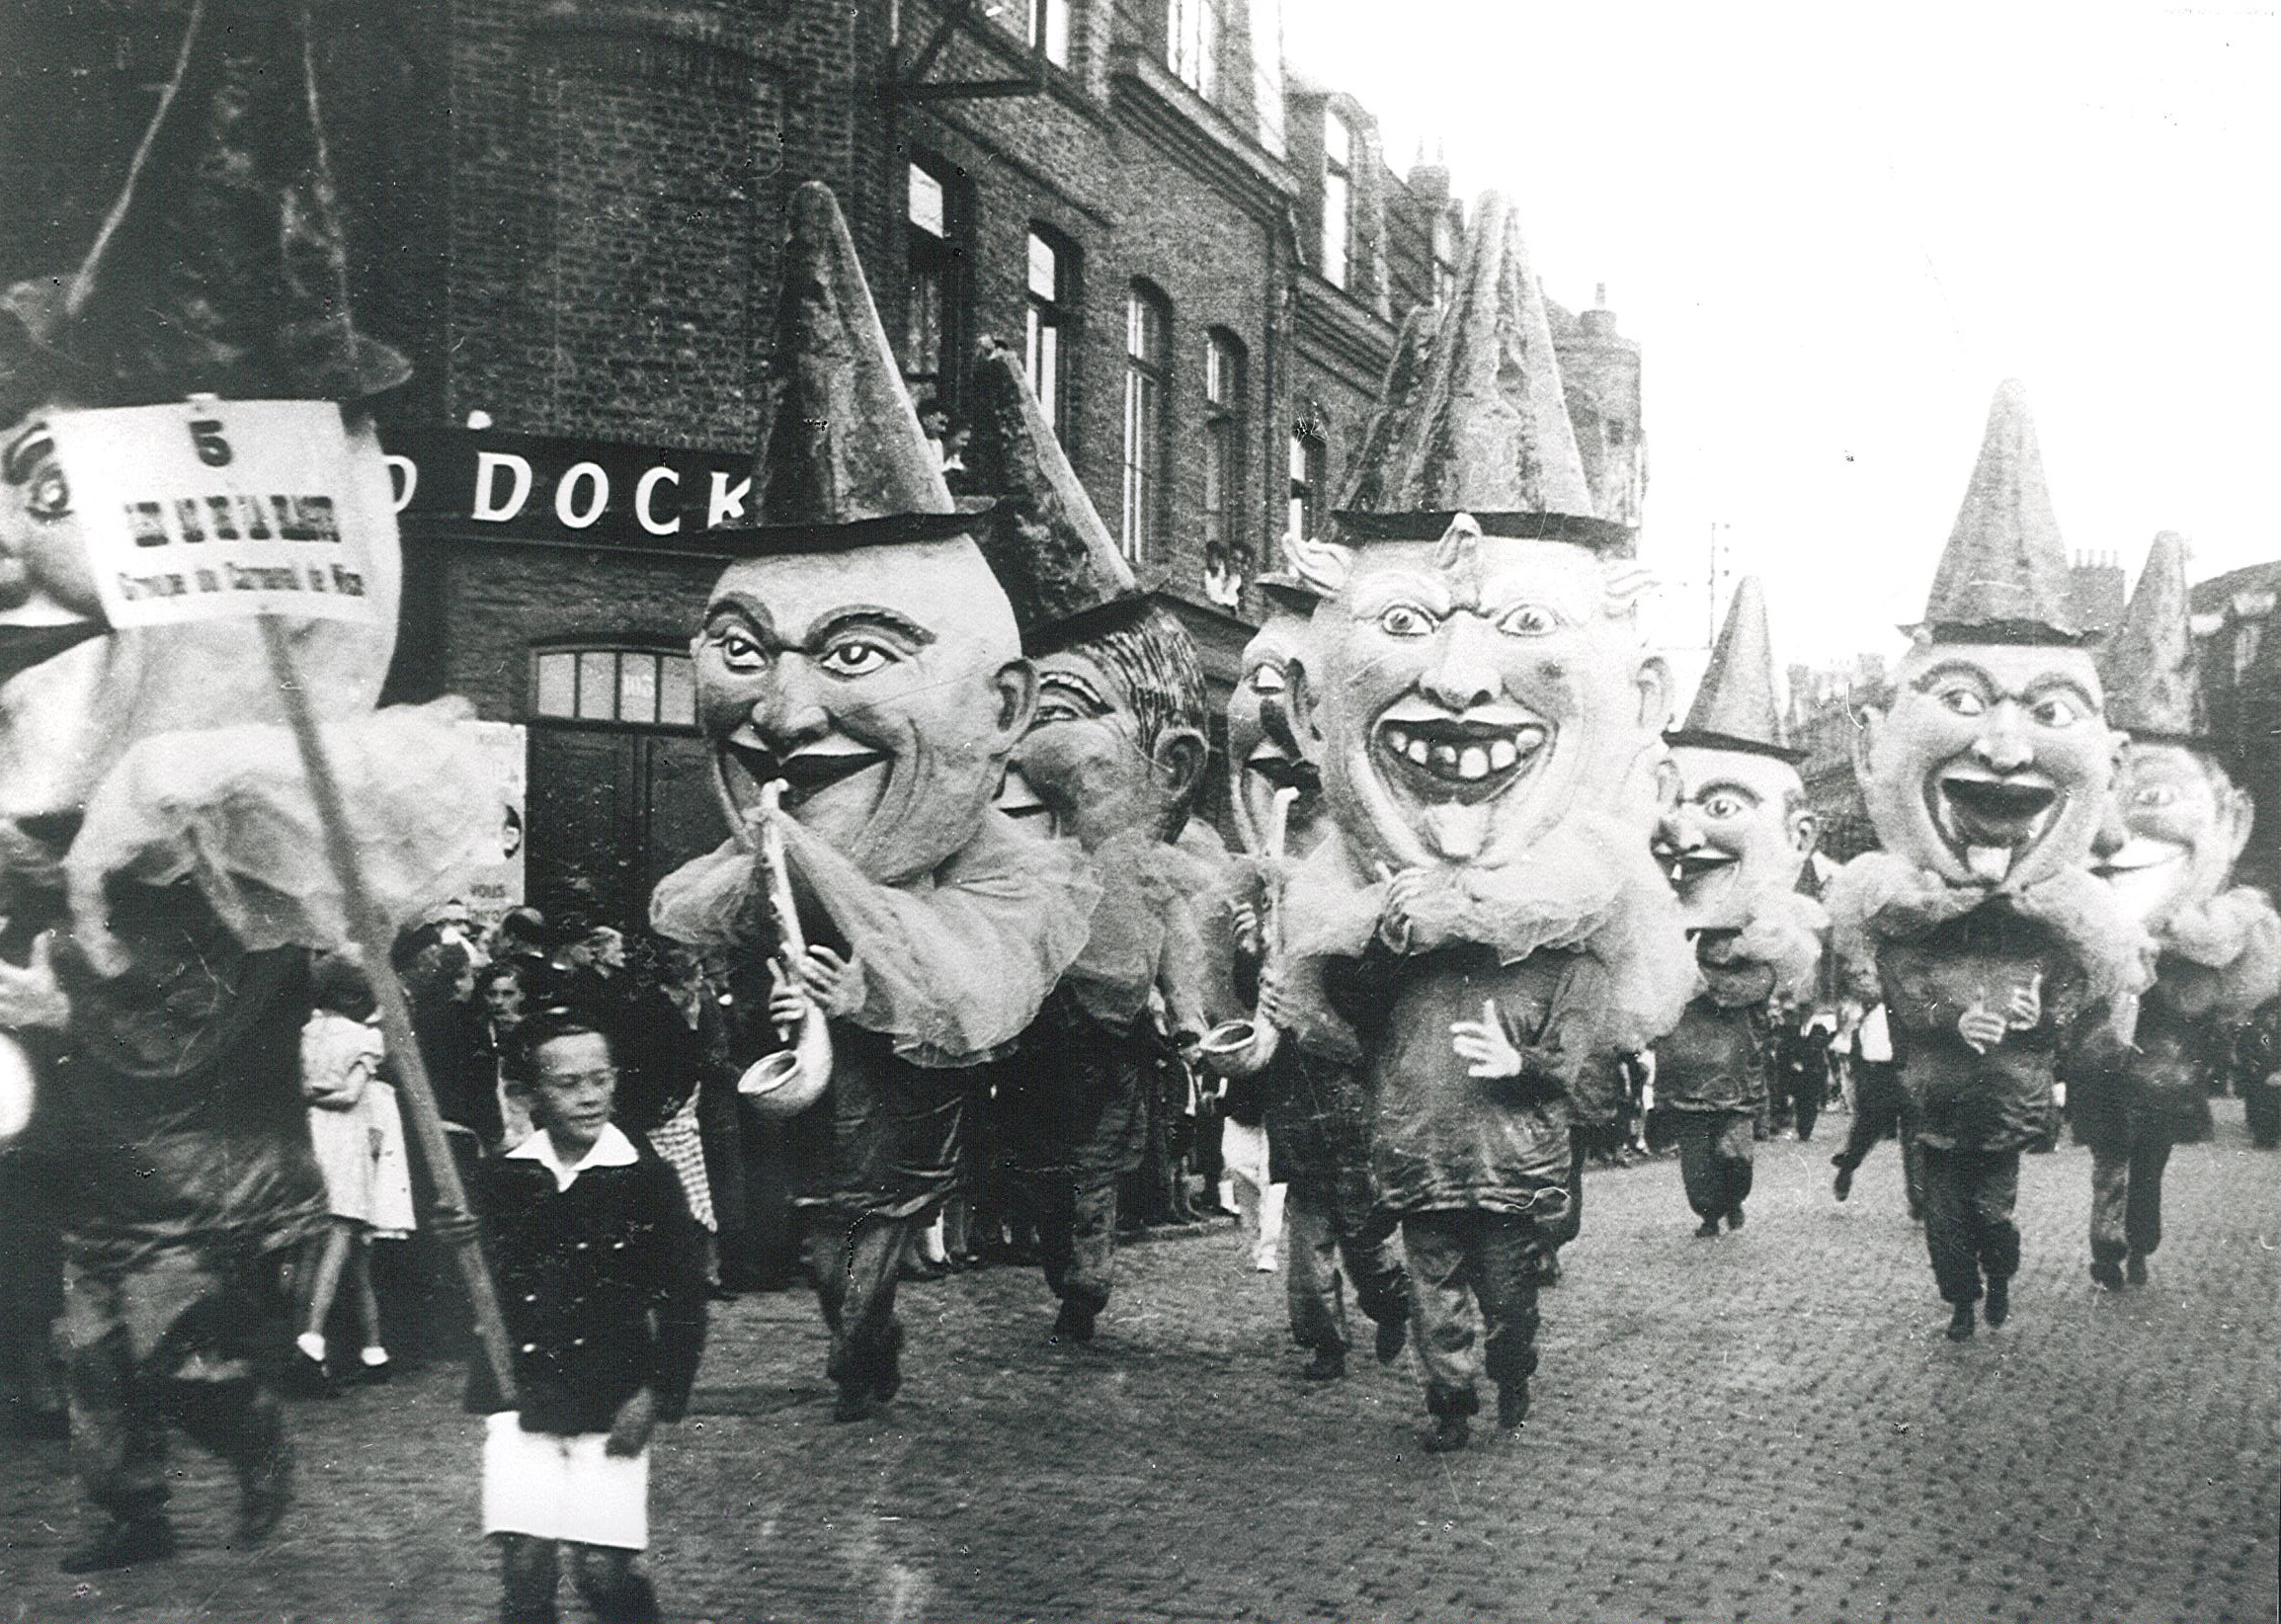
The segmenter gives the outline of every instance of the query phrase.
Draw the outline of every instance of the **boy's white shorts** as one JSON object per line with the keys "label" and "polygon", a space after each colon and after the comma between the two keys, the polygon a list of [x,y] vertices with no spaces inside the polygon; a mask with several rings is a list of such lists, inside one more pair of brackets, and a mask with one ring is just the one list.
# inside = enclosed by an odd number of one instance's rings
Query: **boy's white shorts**
{"label": "boy's white shorts", "polygon": [[500,1412],[487,1417],[482,1495],[483,1532],[520,1534],[633,1550],[646,1549],[649,1450],[622,1459],[606,1454],[607,1433],[560,1435],[522,1430],[516,1412]]}

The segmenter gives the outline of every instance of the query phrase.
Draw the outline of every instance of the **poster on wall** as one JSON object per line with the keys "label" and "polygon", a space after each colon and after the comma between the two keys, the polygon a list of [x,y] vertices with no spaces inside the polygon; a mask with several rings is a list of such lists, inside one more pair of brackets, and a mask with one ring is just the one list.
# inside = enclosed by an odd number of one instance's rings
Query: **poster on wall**
{"label": "poster on wall", "polygon": [[503,787],[497,856],[471,872],[463,898],[472,925],[487,933],[506,913],[525,903],[525,849],[527,781],[527,730],[522,724],[472,720],[459,724],[474,735]]}

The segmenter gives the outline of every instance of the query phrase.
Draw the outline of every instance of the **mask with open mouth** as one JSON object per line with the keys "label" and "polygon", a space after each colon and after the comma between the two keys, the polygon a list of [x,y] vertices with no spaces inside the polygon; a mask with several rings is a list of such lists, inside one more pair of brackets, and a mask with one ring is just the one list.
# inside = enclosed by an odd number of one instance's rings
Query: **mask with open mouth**
{"label": "mask with open mouth", "polygon": [[2100,859],[2095,871],[2114,890],[2133,918],[2156,925],[2185,908],[2208,903],[2223,891],[2251,834],[2253,811],[2248,795],[2235,786],[2225,769],[2208,753],[2187,744],[2134,742],[2128,747],[2113,794],[2130,837],[2121,848]]}
{"label": "mask with open mouth", "polygon": [[1941,643],[1923,638],[1902,663],[1888,709],[1868,712],[1858,739],[1857,767],[1871,815],[1886,845],[1954,884],[2015,890],[2087,863],[2123,740],[2104,724],[2100,679],[2088,651],[2046,643]]}
{"label": "mask with open mouth", "polygon": [[1626,598],[1610,589],[1614,565],[1578,546],[1553,541],[1475,535],[1453,562],[1442,542],[1375,541],[1358,549],[1342,597],[1317,614],[1325,792],[1342,824],[1398,868],[1453,862],[1509,863],[1570,819],[1606,823],[1630,806],[1653,818],[1653,794],[1631,792],[1656,754],[1668,709],[1668,681],[1661,664],[1646,656]]}
{"label": "mask with open mouth", "polygon": [[1739,928],[1749,920],[1759,899],[1793,890],[1816,840],[1816,816],[1807,805],[1798,770],[1787,761],[1763,754],[1675,743],[1671,757],[1679,778],[1679,803],[1663,819],[1654,846],[1655,855],[1676,890],[1689,928],[1704,930]]}
{"label": "mask with open mouth", "polygon": [[781,777],[784,810],[878,880],[891,884],[934,870],[974,837],[1030,714],[1034,680],[1020,653],[1010,607],[973,541],[957,538],[839,552],[801,552],[739,560],[724,570],[693,647],[700,723],[711,742],[724,792],[739,815],[757,808],[761,783]]}
{"label": "mask with open mouth", "polygon": [[1287,607],[1279,597],[1267,597],[1268,616],[1242,654],[1243,675],[1230,697],[1227,708],[1229,761],[1237,767],[1230,796],[1239,839],[1246,852],[1262,853],[1271,824],[1274,795],[1285,786],[1299,789],[1286,828],[1286,853],[1302,856],[1320,836],[1316,813],[1320,799],[1319,743],[1298,723],[1293,704],[1294,667],[1305,664],[1314,600],[1302,599]]}

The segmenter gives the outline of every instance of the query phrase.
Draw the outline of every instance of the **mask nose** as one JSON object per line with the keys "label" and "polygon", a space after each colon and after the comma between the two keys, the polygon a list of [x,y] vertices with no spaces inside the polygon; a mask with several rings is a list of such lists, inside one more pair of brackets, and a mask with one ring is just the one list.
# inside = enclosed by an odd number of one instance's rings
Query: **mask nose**
{"label": "mask nose", "polygon": [[1421,691],[1453,713],[1494,702],[1501,686],[1500,671],[1491,656],[1495,631],[1477,614],[1462,612],[1450,616],[1438,634],[1438,659],[1420,682]]}
{"label": "mask nose", "polygon": [[1993,771],[2005,773],[2016,772],[2032,765],[2035,755],[2019,706],[2008,700],[2000,702],[1988,713],[1986,723],[1973,747],[1974,757]]}
{"label": "mask nose", "polygon": [[830,718],[822,705],[805,661],[789,653],[775,658],[750,710],[754,727],[766,744],[779,756],[787,755],[830,732]]}

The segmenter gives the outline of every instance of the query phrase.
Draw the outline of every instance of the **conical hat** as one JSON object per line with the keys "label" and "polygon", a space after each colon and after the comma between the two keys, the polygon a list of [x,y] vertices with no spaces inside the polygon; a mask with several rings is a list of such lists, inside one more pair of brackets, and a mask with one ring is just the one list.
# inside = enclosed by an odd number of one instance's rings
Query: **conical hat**
{"label": "conical hat", "polygon": [[1682,728],[1666,736],[1670,744],[1759,753],[1795,763],[1803,760],[1803,753],[1789,747],[1774,687],[1774,669],[1762,584],[1754,575],[1739,582],[1711,660]]}
{"label": "conical hat", "polygon": [[975,530],[977,518],[954,503],[942,474],[939,454],[925,435],[901,378],[842,213],[830,189],[812,181],[797,188],[790,202],[770,373],[765,387],[751,502],[758,524],[749,528],[707,531],[707,541],[743,553],[813,552],[872,544],[943,538]]}
{"label": "conical hat", "polygon": [[1408,327],[1389,375],[1384,410],[1369,432],[1339,524],[1348,539],[1441,536],[1456,514],[1471,514],[1485,534],[1553,537],[1614,550],[1629,549],[1631,531],[1596,517],[1567,407],[1543,299],[1510,204],[1494,191],[1479,198],[1454,299],[1434,327]]}
{"label": "conical hat", "polygon": [[203,390],[231,396],[354,400],[393,387],[411,372],[400,354],[356,332],[349,311],[346,251],[318,111],[305,0],[198,0],[191,13],[174,72],[95,243],[75,273],[20,284],[0,297],[0,422],[60,393],[86,405],[143,405]]}
{"label": "conical hat", "polygon": [[2075,643],[2082,637],[2068,602],[2069,568],[2048,492],[2038,444],[2023,384],[2011,379],[1999,385],[1991,406],[1980,454],[1932,585],[1923,623],[1937,642]]}
{"label": "conical hat", "polygon": [[965,401],[971,434],[964,456],[979,491],[998,499],[998,509],[982,533],[985,554],[1014,607],[1026,653],[1040,654],[1076,641],[1144,607],[1147,600],[1047,422],[1018,354],[985,337],[976,348]]}
{"label": "conical hat", "polygon": [[2157,536],[2122,621],[2099,656],[2108,722],[2141,740],[2182,743],[2209,743],[2211,732],[2192,635],[2183,538],[2166,530]]}

